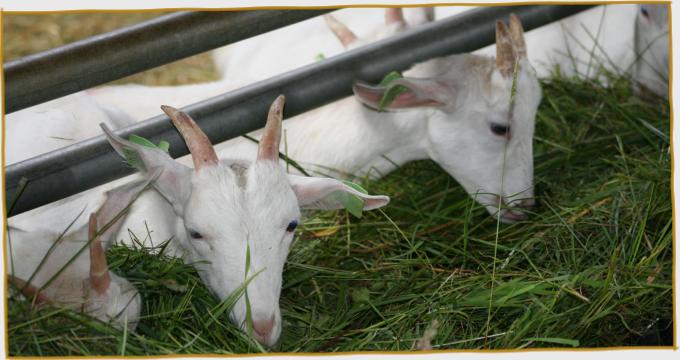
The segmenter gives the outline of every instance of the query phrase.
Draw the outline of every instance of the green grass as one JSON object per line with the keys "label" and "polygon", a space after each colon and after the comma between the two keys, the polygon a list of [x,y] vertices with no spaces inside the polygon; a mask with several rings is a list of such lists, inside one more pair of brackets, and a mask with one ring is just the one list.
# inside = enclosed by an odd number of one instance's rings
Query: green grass
{"label": "green grass", "polygon": [[[364,184],[373,193],[391,194],[392,202],[384,211],[366,212],[361,220],[342,212],[317,213],[303,222],[285,268],[281,305],[284,323],[281,343],[274,351],[316,352],[382,350],[410,350],[435,318],[440,324],[432,343],[435,349],[485,349],[538,347],[671,345],[672,323],[672,236],[670,184],[669,111],[667,103],[635,100],[626,79],[612,76],[607,87],[592,82],[555,77],[543,83],[544,99],[539,110],[534,144],[536,192],[539,204],[527,222],[497,228],[496,221],[470,199],[458,184],[435,164],[429,161],[413,162],[377,182]],[[9,299],[9,350],[12,355],[52,355],[214,353],[256,352],[264,350],[230,324],[226,315],[231,302],[218,303],[201,283],[194,269],[176,259],[153,256],[141,251],[117,247],[108,253],[111,268],[130,279],[143,295],[143,318],[136,332],[127,334],[73,312],[49,308],[33,312],[25,302]]]}

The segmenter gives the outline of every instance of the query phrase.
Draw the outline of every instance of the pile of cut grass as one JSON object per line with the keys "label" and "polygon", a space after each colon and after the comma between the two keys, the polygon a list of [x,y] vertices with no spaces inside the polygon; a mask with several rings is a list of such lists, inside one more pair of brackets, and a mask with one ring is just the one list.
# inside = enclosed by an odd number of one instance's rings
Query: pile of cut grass
{"label": "pile of cut grass", "polygon": [[[372,193],[390,194],[393,202],[383,211],[368,212],[360,220],[340,211],[315,214],[300,226],[285,269],[281,305],[284,323],[281,343],[274,351],[316,352],[380,350],[410,350],[434,319],[440,324],[432,342],[434,349],[459,349],[547,347],[598,347],[672,344],[672,225],[670,187],[669,111],[667,102],[641,102],[632,96],[628,79],[610,75],[609,85],[556,76],[543,82],[544,98],[538,113],[534,146],[537,205],[528,221],[512,225],[500,225],[472,200],[454,180],[430,160],[411,163],[379,181],[365,183]],[[209,294],[192,268],[178,260],[153,256],[141,251],[117,247],[108,253],[112,269],[129,278],[140,290],[144,299],[143,318],[135,333],[119,331],[72,312],[50,308],[33,311],[22,301],[9,299],[9,349],[11,355],[47,355],[237,353],[264,351],[235,328],[226,316],[230,302],[220,303]]]}

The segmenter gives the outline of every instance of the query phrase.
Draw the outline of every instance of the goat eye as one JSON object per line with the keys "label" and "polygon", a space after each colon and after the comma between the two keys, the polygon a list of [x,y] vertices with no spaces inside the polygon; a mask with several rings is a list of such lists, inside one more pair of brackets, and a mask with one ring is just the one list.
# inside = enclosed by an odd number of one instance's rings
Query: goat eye
{"label": "goat eye", "polygon": [[191,238],[196,239],[201,239],[204,237],[198,232],[193,230],[189,230],[189,234]]}
{"label": "goat eye", "polygon": [[296,228],[298,225],[298,221],[296,220],[292,220],[288,225],[286,229],[287,232],[293,232]]}
{"label": "goat eye", "polygon": [[644,17],[648,18],[649,16],[648,10],[644,7],[641,7],[641,12]]}
{"label": "goat eye", "polygon": [[499,124],[492,123],[490,127],[491,131],[495,134],[501,136],[505,136],[509,131],[509,126],[507,126]]}

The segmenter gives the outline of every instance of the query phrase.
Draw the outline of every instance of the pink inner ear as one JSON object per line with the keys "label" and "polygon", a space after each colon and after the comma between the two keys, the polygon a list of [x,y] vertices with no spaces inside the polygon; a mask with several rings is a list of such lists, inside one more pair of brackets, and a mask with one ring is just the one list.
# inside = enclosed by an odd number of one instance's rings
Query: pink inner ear
{"label": "pink inner ear", "polygon": [[396,99],[387,107],[391,109],[406,108],[419,107],[430,106],[443,106],[443,104],[439,102],[432,99],[424,98],[418,98],[412,91],[408,90],[408,91],[398,95]]}
{"label": "pink inner ear", "polygon": [[354,84],[353,87],[353,91],[355,95],[362,102],[366,104],[373,105],[377,106],[384,93],[384,89],[375,88],[361,84]]}
{"label": "pink inner ear", "polygon": [[[407,91],[397,96],[385,109],[400,109],[417,107],[436,106],[443,106],[444,104],[433,99],[420,97],[410,89],[407,89]],[[373,87],[360,84],[355,84],[353,88],[355,95],[361,102],[373,108],[378,108],[380,101],[384,95],[386,89],[382,87]]]}

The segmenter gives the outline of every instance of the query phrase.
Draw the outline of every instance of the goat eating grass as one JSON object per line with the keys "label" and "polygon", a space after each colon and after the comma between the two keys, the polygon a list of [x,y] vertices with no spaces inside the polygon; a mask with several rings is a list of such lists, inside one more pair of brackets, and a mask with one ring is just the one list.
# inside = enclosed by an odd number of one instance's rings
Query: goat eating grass
{"label": "goat eating grass", "polygon": [[140,145],[120,138],[103,125],[104,132],[115,150],[146,176],[159,167],[164,171],[152,184],[163,199],[142,197],[139,201],[153,201],[152,207],[169,209],[174,214],[165,224],[155,223],[155,227],[165,227],[172,235],[171,247],[196,267],[203,281],[218,298],[225,299],[247,281],[246,296],[240,297],[230,312],[230,319],[245,332],[250,332],[261,343],[271,346],[277,342],[281,331],[281,315],[278,302],[281,289],[283,267],[300,217],[300,209],[342,209],[349,199],[360,200],[365,211],[385,206],[389,201],[389,197],[367,195],[336,179],[288,175],[279,163],[279,148],[284,97],[280,96],[272,103],[264,131],[258,147],[256,160],[218,158],[208,138],[188,115],[169,106],[162,107],[184,139],[191,153],[194,169],[189,168],[175,161],[162,149]]}

